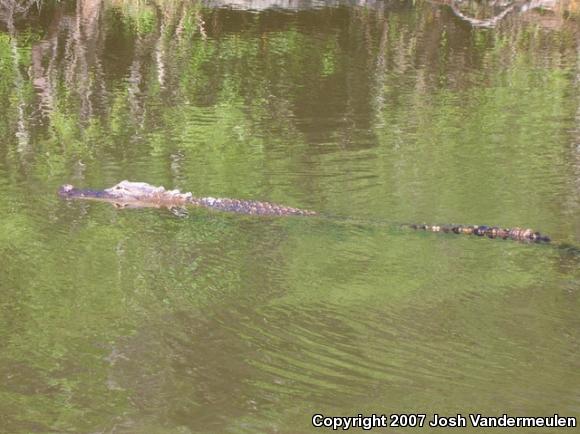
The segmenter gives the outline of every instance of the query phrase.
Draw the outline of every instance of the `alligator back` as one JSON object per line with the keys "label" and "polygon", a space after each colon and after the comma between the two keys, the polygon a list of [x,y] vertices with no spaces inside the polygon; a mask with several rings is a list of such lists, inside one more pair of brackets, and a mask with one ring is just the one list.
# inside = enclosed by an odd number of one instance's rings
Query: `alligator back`
{"label": "alligator back", "polygon": [[192,199],[192,203],[201,206],[222,211],[251,215],[270,216],[314,216],[318,214],[314,211],[301,209],[265,202],[250,200],[242,200],[223,198],[219,198],[205,197],[207,198]]}

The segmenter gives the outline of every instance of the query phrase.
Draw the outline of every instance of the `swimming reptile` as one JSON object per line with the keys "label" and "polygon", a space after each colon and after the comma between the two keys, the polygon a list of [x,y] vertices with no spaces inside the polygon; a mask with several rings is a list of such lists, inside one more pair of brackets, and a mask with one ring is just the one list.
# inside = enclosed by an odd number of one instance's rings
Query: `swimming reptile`
{"label": "swimming reptile", "polygon": [[[221,211],[260,216],[318,216],[318,212],[261,201],[206,197],[195,197],[190,192],[182,193],[178,190],[166,190],[163,186],[157,187],[144,182],[133,182],[125,180],[110,188],[103,190],[94,190],[80,189],[68,184],[62,186],[59,190],[59,194],[62,198],[107,201],[118,207],[163,207],[171,209],[187,206],[202,207]],[[443,225],[412,224],[403,226],[413,229],[426,231],[473,235],[521,241],[544,242],[550,242],[550,237],[528,228],[505,228],[471,225]]]}

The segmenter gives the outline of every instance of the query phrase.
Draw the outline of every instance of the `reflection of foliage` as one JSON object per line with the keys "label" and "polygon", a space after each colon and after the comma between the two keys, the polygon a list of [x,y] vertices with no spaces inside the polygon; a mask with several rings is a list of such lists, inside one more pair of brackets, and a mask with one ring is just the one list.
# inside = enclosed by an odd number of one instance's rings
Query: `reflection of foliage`
{"label": "reflection of foliage", "polygon": [[125,25],[134,30],[138,34],[145,34],[154,32],[157,25],[157,18],[155,8],[149,1],[136,0],[138,1],[118,1],[112,2],[113,5],[119,8],[121,14],[125,21]]}
{"label": "reflection of foliage", "polygon": [[[425,18],[418,14],[404,14],[406,22],[399,22],[400,16],[394,16],[387,21],[377,13],[353,11],[350,18],[337,11],[319,12],[327,15],[327,27],[322,38],[320,30],[306,28],[297,30],[289,16],[275,31],[261,32],[260,15],[244,23],[243,37],[231,32],[221,24],[229,12],[205,10],[179,2],[129,2],[120,0],[109,3],[124,17],[120,24],[124,27],[122,33],[134,41],[133,57],[129,79],[113,83],[103,83],[103,77],[109,67],[103,58],[87,59],[81,69],[67,70],[65,57],[44,57],[43,62],[51,66],[39,72],[38,83],[53,83],[46,90],[59,105],[34,111],[47,117],[56,142],[76,143],[89,148],[88,138],[77,125],[96,125],[91,119],[100,119],[104,134],[110,125],[114,136],[124,141],[150,125],[166,129],[168,125],[159,125],[164,105],[198,104],[203,105],[227,104],[252,106],[251,112],[277,114],[269,106],[272,97],[278,98],[276,105],[286,107],[279,115],[280,124],[289,124],[288,110],[303,103],[313,92],[326,93],[329,86],[339,90],[339,83],[350,83],[340,92],[348,92],[349,107],[326,107],[331,111],[344,111],[346,120],[353,115],[348,113],[370,96],[370,89],[359,89],[357,84],[365,81],[349,59],[355,59],[362,64],[388,65],[402,74],[426,53],[427,61],[439,64],[440,76],[433,83],[455,83],[460,86],[470,78],[452,69],[463,51],[455,38],[452,42],[444,40],[449,31],[427,30],[432,35],[421,43],[409,29],[408,24],[427,29]],[[484,37],[479,33],[472,34],[483,56],[475,62],[485,62],[489,48],[499,50],[502,44],[509,43],[503,50],[507,54],[518,41],[508,32],[492,37]],[[111,31],[106,28],[93,27],[94,18],[83,32],[86,43],[96,43],[98,56],[104,56],[107,36],[98,33]],[[67,46],[69,35],[55,23],[57,33],[49,37],[58,39],[60,46]],[[438,43],[439,50],[435,51],[424,45],[428,40],[430,44]],[[110,141],[105,138],[97,139],[91,134],[90,143]],[[68,80],[73,72],[79,74],[77,83]],[[97,7],[91,5],[90,14],[99,13]],[[203,39],[199,28],[204,23],[203,34],[211,37]],[[10,61],[4,48],[4,66]],[[352,22],[348,27],[342,24],[346,17]],[[542,35],[528,33],[529,37],[538,38]],[[314,57],[319,60],[318,66],[310,61]],[[76,144],[63,149],[79,149]],[[114,107],[103,114],[104,107]],[[291,124],[283,129],[296,129]],[[351,41],[347,47],[341,40]],[[383,26],[386,30],[385,36],[381,36]],[[85,51],[77,40],[79,50]],[[313,104],[312,110],[321,110]],[[377,78],[383,73],[376,70]]]}
{"label": "reflection of foliage", "polygon": [[537,17],[538,21],[543,22],[548,26],[551,26],[550,22],[556,17],[561,17],[574,16],[577,11],[577,0],[568,1],[564,0],[560,1],[552,0],[510,0],[504,1],[490,0],[471,0],[467,1],[459,0],[432,0],[438,3],[448,4],[453,12],[457,17],[475,27],[488,28],[492,28],[496,26],[506,18],[511,15],[522,14],[527,14],[531,11],[550,11],[554,13],[555,17],[544,19],[541,15]]}
{"label": "reflection of foliage", "polygon": [[[0,80],[0,101],[6,102],[10,100],[10,95],[13,88],[10,78],[13,76],[13,69],[10,44],[8,35],[0,34],[0,77],[3,77]],[[5,104],[0,104],[0,135],[5,137],[9,135],[10,131],[9,116],[11,114],[9,110],[9,105]]]}
{"label": "reflection of foliage", "polygon": [[[0,33],[0,334],[2,338],[0,414],[22,416],[5,420],[7,430],[88,432],[109,427],[112,416],[130,419],[141,407],[169,413],[177,407],[188,417],[230,393],[226,380],[186,371],[188,362],[211,367],[219,353],[203,336],[215,333],[240,351],[233,357],[224,352],[223,366],[248,374],[235,385],[240,400],[221,411],[233,416],[243,415],[263,382],[279,402],[301,396],[300,381],[286,381],[284,373],[253,369],[287,354],[256,350],[263,330],[235,309],[262,309],[257,316],[288,324],[292,306],[300,312],[330,303],[341,313],[361,305],[446,303],[466,288],[481,293],[532,288],[535,282],[570,282],[570,273],[554,270],[555,252],[513,245],[445,239],[436,242],[428,235],[395,235],[388,230],[324,221],[256,221],[194,213],[190,219],[165,218],[162,212],[117,213],[107,207],[56,203],[54,191],[65,179],[101,187],[127,177],[213,194],[270,199],[348,215],[359,214],[390,220],[493,222],[515,225],[525,221],[573,239],[576,222],[560,216],[577,215],[575,207],[556,201],[542,206],[552,188],[544,184],[571,169],[566,148],[578,102],[566,96],[574,92],[578,44],[574,29],[541,30],[536,23],[512,22],[496,31],[473,31],[450,14],[435,17],[431,4],[394,3],[390,12],[340,8],[287,14],[268,11],[262,14],[208,9],[178,1],[112,1],[104,3],[79,1],[77,9],[57,2],[42,12],[35,29],[16,26],[14,40]],[[21,156],[15,143],[18,101],[26,102],[32,147],[29,155]],[[243,337],[205,313],[238,314]],[[182,404],[159,399],[175,387],[192,401]],[[578,197],[572,188],[565,184],[554,188],[564,197]],[[165,333],[187,344],[168,343],[154,333]],[[305,360],[313,362],[309,346],[299,339]],[[25,77],[21,94],[16,93],[17,72]],[[304,381],[315,394],[324,383]],[[430,290],[433,281],[445,283],[437,294]],[[368,345],[360,345],[356,354],[369,356]],[[221,418],[215,432],[224,431],[228,422]],[[13,40],[20,56],[15,66]]]}

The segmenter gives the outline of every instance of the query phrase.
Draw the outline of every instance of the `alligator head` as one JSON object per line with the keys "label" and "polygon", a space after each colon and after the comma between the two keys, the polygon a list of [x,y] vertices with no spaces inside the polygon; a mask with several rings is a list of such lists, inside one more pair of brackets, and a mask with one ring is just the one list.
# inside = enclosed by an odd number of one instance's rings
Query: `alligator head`
{"label": "alligator head", "polygon": [[118,207],[171,207],[183,205],[192,200],[192,193],[182,193],[178,190],[166,190],[163,186],[157,187],[144,182],[133,182],[125,180],[112,187],[102,190],[90,190],[80,189],[68,184],[62,186],[59,190],[59,195],[64,198],[106,201]]}

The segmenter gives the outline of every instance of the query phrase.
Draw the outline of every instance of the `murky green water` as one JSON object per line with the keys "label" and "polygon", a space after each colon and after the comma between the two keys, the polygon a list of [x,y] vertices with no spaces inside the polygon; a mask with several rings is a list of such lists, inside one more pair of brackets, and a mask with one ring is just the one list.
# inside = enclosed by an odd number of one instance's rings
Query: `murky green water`
{"label": "murky green water", "polygon": [[[81,0],[75,2],[2,3],[0,18],[0,433],[299,433],[312,431],[312,414],[349,415],[379,413],[508,414],[516,416],[580,416],[580,259],[557,243],[580,245],[580,32],[577,12],[526,11],[509,14],[494,28],[474,28],[447,6],[422,1],[356,2],[276,2],[283,8],[265,8],[268,2],[250,2],[253,10],[216,1],[203,3],[126,0]],[[191,210],[185,217],[163,210],[118,210],[105,203],[62,202],[55,193],[62,183],[102,189],[127,178],[210,196],[261,199],[317,210],[329,217],[268,219]],[[399,222],[439,222],[533,227],[553,236],[556,247],[400,230]]]}

